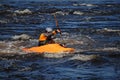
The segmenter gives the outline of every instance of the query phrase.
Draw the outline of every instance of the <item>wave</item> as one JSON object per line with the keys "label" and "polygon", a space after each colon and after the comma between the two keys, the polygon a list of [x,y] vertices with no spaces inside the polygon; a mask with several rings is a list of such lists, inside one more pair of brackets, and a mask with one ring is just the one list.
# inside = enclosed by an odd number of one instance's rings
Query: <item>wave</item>
{"label": "wave", "polygon": [[[71,58],[71,60],[73,59],[77,59],[81,60],[83,58],[84,60],[84,56],[88,58],[85,59],[88,60],[91,58],[94,58],[94,55],[91,54],[94,54],[95,52],[98,53],[96,52],[100,53],[99,52],[107,53],[105,52],[112,53],[120,52],[120,49],[116,47],[111,47],[97,48],[93,49],[87,48],[82,48],[80,47],[87,45],[83,43],[81,46],[78,42],[76,43],[77,42],[73,43],[72,44],[72,45],[68,43],[67,46],[71,46],[75,48],[77,50],[73,53],[64,53],[54,54],[44,53],[43,55],[44,57],[53,58],[61,58],[67,56],[73,56],[73,55],[76,57]],[[31,39],[32,40],[26,40],[28,41],[23,40],[19,40],[15,41],[17,40],[11,41],[0,41],[0,55],[4,54],[3,55],[7,54],[11,55],[16,54],[20,55],[23,54],[28,54],[24,52],[23,53],[22,48],[27,47],[29,47],[36,46],[38,42],[35,38],[35,40]],[[79,54],[82,53],[90,53],[90,55],[92,55],[93,56],[84,55],[78,55],[78,57],[77,57],[74,55]],[[76,45],[77,44],[79,45]]]}
{"label": "wave", "polygon": [[[63,42],[66,46],[73,47],[76,49],[76,52],[85,52],[92,51],[97,52],[95,51],[100,52],[100,51],[103,52],[101,51],[108,52],[112,52],[110,51],[116,52],[114,51],[118,52],[119,50],[119,46],[109,46],[109,42],[108,45],[106,42],[106,46],[102,47],[101,48],[99,42],[93,39],[92,37],[84,35],[78,35],[72,34],[72,35],[67,33],[63,33],[62,36],[64,39],[60,40],[62,39],[59,37],[55,39],[55,42],[60,43],[62,44]],[[10,40],[8,41],[0,41],[0,43],[1,51],[5,53],[6,50],[6,53],[11,53],[15,51],[15,53],[19,52],[22,47],[29,47],[36,46],[38,42],[38,40],[37,39],[33,39],[30,35],[24,34],[20,34],[22,35],[16,35],[12,36]],[[115,43],[113,42],[112,42],[111,45]],[[102,41],[101,44],[102,45],[103,45]]]}
{"label": "wave", "polygon": [[0,24],[6,24],[10,21],[7,20],[0,20]]}
{"label": "wave", "polygon": [[119,32],[120,34],[120,30],[110,29],[106,28],[102,28],[104,29],[100,29],[96,31],[103,32],[117,32],[115,33]]}
{"label": "wave", "polygon": [[91,4],[84,3],[80,4],[73,4],[73,6],[85,6],[89,7],[98,6],[95,4]]}
{"label": "wave", "polygon": [[91,60],[96,59],[100,56],[96,55],[88,55],[82,54],[79,54],[75,55],[68,60],[76,60],[87,61]]}
{"label": "wave", "polygon": [[32,10],[31,12],[29,9],[26,9],[22,10],[18,10],[14,11],[14,13],[23,15],[28,14],[32,14]]}
{"label": "wave", "polygon": [[13,41],[14,40],[30,40],[32,37],[26,34],[20,34],[22,35],[18,35],[12,36]]}

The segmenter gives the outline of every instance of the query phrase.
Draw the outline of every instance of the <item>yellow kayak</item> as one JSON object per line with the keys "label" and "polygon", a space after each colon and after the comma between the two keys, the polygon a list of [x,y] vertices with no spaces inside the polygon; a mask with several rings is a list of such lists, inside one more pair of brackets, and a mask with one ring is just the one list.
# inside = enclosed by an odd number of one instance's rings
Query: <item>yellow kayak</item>
{"label": "yellow kayak", "polygon": [[64,47],[59,44],[55,44],[57,43],[53,44],[47,44],[42,46],[38,46],[29,48],[23,48],[22,50],[26,52],[31,53],[33,52],[41,54],[44,53],[73,53],[75,49],[73,48],[68,48]]}

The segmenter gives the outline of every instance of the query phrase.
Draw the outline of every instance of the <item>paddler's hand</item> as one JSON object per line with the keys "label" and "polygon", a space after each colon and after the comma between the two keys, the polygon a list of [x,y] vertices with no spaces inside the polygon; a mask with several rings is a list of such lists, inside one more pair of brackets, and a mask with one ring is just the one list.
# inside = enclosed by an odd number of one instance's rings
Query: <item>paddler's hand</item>
{"label": "paddler's hand", "polygon": [[61,32],[60,29],[55,30],[60,33]]}

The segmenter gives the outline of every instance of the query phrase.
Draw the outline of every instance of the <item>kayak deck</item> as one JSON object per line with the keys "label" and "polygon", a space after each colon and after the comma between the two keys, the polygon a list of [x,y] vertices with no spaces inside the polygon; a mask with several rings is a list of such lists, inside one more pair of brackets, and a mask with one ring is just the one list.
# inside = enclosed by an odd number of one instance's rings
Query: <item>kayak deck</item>
{"label": "kayak deck", "polygon": [[36,53],[61,53],[66,52],[70,53],[74,52],[74,49],[72,48],[68,48],[64,47],[59,44],[46,44],[48,45],[39,46],[28,48],[23,48],[22,50],[29,53],[35,52]]}

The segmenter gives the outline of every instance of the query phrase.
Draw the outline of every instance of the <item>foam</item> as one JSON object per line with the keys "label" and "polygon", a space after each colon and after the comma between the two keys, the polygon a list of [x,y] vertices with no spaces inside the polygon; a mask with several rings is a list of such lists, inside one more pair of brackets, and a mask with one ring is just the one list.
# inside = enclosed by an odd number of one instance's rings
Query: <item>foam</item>
{"label": "foam", "polygon": [[61,53],[63,52],[55,54],[44,53],[44,57],[51,58],[64,58],[62,57],[73,55],[72,53]]}
{"label": "foam", "polygon": [[26,9],[24,10],[18,10],[14,11],[15,13],[20,14],[32,14],[32,11],[28,10],[30,9]]}
{"label": "foam", "polygon": [[88,61],[94,59],[98,58],[97,57],[97,55],[85,55],[81,54],[77,54],[75,55],[69,59],[71,60],[75,60]]}

